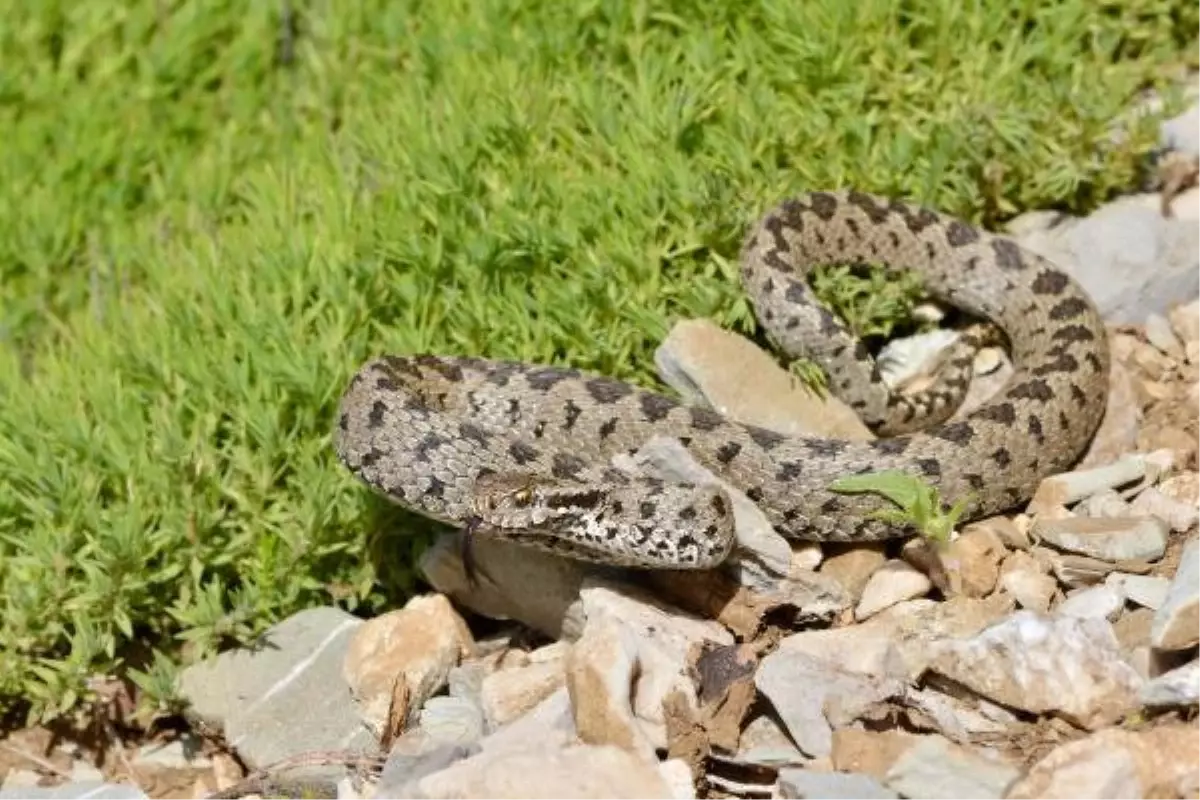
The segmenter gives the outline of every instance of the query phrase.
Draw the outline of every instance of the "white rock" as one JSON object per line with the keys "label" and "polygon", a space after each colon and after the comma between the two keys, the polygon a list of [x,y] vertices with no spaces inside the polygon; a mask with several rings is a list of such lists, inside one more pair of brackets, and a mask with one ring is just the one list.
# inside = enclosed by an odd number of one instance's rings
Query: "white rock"
{"label": "white rock", "polygon": [[1171,706],[1190,706],[1200,704],[1200,661],[1194,660],[1186,664],[1169,671],[1147,682],[1140,691],[1139,698],[1144,705],[1156,707]]}
{"label": "white rock", "polygon": [[953,346],[960,338],[957,332],[947,329],[937,328],[930,331],[892,340],[886,343],[877,356],[876,360],[881,376],[888,387],[894,389],[918,376],[935,373],[939,362],[949,348]]}
{"label": "white rock", "polygon": [[961,798],[1002,798],[1007,788],[1021,773],[1014,765],[978,755],[939,736],[922,736],[916,745],[909,748],[888,768],[884,784],[904,797],[939,798],[954,800]]}
{"label": "white rock", "polygon": [[1168,524],[1157,517],[1146,516],[1113,519],[1078,517],[1059,519],[1038,518],[1034,525],[1034,537],[1065,551],[1110,561],[1139,560],[1157,560],[1165,551],[1169,529]]}
{"label": "white rock", "polygon": [[477,741],[484,735],[484,721],[481,709],[471,701],[461,698],[446,696],[430,697],[425,703],[419,714],[418,726],[437,742],[468,745]]}
{"label": "white rock", "polygon": [[1059,614],[1073,617],[1115,620],[1124,608],[1125,596],[1118,586],[1104,584],[1098,586],[1077,590],[1069,594],[1059,605],[1055,611]]}
{"label": "white rock", "polygon": [[1142,680],[1123,659],[1108,621],[1056,615],[1048,617],[1021,610],[1005,620],[968,639],[947,639],[933,645],[935,656],[930,668],[996,703],[1038,714],[1056,713],[1081,726],[1091,729],[1115,719],[1131,707]]}
{"label": "white rock", "polygon": [[637,665],[638,643],[632,632],[617,621],[604,617],[590,618],[582,636],[576,643],[567,661],[566,680],[579,737],[583,743],[597,745],[614,745],[646,759],[654,759],[656,743],[647,738],[633,711],[633,695]]}
{"label": "white rock", "polygon": [[1149,487],[1140,492],[1130,505],[1130,512],[1135,515],[1151,515],[1165,521],[1174,532],[1186,532],[1200,521],[1200,511],[1196,504],[1174,499],[1154,487]]}
{"label": "white rock", "polygon": [[897,603],[925,595],[932,589],[932,583],[927,576],[901,560],[893,559],[886,562],[877,569],[868,580],[855,611],[856,620],[864,620]]}
{"label": "white rock", "polygon": [[[636,671],[631,697],[640,729],[656,746],[666,746],[666,733],[662,705],[665,697],[677,690],[689,698],[694,697],[694,685],[684,674],[690,649],[695,644],[707,641],[717,644],[733,644],[733,635],[719,622],[699,618],[663,604],[650,594],[627,586],[589,579],[581,592],[582,607],[586,616],[585,631],[597,621],[608,619],[623,628],[622,641],[632,642]],[[573,653],[572,658],[577,665],[587,663]]]}
{"label": "white rock", "polygon": [[1141,575],[1119,572],[1112,572],[1105,579],[1106,584],[1119,587],[1129,601],[1146,608],[1157,609],[1165,602],[1170,586],[1170,580],[1159,576]]}
{"label": "white rock", "polygon": [[1145,457],[1138,455],[1127,455],[1109,464],[1050,476],[1042,481],[1027,507],[1027,513],[1044,516],[1048,510],[1071,504],[1098,493],[1140,481],[1145,477],[1147,470]]}
{"label": "white rock", "polygon": [[858,713],[890,697],[903,693],[904,685],[896,679],[872,677],[842,670],[831,663],[800,652],[778,649],[763,659],[755,678],[756,687],[770,702],[800,749],[809,756],[819,757],[829,755],[832,748],[832,730],[852,722]]}
{"label": "white rock", "polygon": [[1174,333],[1169,322],[1162,314],[1152,313],[1145,319],[1144,332],[1149,343],[1166,355],[1177,360],[1183,360],[1183,345]]}

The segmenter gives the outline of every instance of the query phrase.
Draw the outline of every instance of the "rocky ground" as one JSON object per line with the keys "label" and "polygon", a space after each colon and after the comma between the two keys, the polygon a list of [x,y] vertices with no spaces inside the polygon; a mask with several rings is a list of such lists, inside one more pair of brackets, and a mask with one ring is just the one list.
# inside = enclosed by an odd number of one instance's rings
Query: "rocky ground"
{"label": "rocky ground", "polygon": [[[421,568],[431,590],[389,614],[365,622],[332,607],[307,610],[270,629],[260,647],[228,652],[185,671],[182,688],[192,707],[191,725],[136,748],[113,747],[104,724],[86,731],[27,729],[0,741],[1,797],[172,797],[285,793],[350,797],[931,797],[1200,797],[1200,660],[1197,439],[1200,393],[1200,194],[1194,189],[1197,111],[1164,125],[1164,143],[1174,150],[1158,191],[1121,198],[1083,220],[1036,212],[1013,221],[1012,235],[1075,272],[1110,321],[1114,368],[1105,423],[1076,472],[1048,479],[1024,511],[969,524],[943,548],[921,541],[835,547],[791,543],[777,536],[750,500],[737,494],[739,551],[724,569],[704,574],[635,574],[571,562],[493,541],[478,541],[481,581],[467,582],[455,537],[448,536],[425,555]],[[671,385],[735,418],[792,433],[868,436],[851,413],[834,401],[819,401],[754,346],[701,320],[676,327],[657,355],[660,372]],[[712,479],[672,441],[653,441],[634,459],[643,471]],[[894,382],[911,380],[942,336],[933,335],[895,344],[885,356]],[[1007,376],[1008,364],[1000,351],[981,353],[967,410],[986,399]]]}

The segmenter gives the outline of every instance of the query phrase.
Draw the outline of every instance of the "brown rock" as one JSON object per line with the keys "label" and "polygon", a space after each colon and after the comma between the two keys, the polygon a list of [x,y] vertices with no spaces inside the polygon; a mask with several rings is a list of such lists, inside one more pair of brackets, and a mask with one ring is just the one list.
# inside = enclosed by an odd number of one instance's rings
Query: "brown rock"
{"label": "brown rock", "polygon": [[402,608],[367,621],[356,630],[343,663],[343,675],[353,696],[360,706],[360,714],[378,735],[388,723],[388,713],[397,681],[405,681],[408,707],[404,715],[409,720],[426,700],[445,685],[450,671],[473,646],[471,634],[465,623],[442,594],[416,596]]}
{"label": "brown rock", "polygon": [[485,677],[482,683],[480,699],[485,716],[491,729],[499,727],[523,715],[565,684],[564,665],[562,660],[549,660],[530,664],[526,666],[501,670]]}
{"label": "brown rock", "polygon": [[572,704],[579,739],[586,744],[612,745],[650,759],[654,758],[655,748],[643,733],[634,714],[632,694],[637,663],[638,644],[631,632],[615,621],[601,617],[590,620],[581,638],[576,642],[567,659],[566,681]]}
{"label": "brown rock", "polygon": [[1047,611],[1054,599],[1058,589],[1057,581],[1049,573],[1049,566],[1025,551],[1016,551],[1008,556],[1001,566],[998,582],[1000,589],[1013,596],[1021,607],[1032,611],[1043,612]]}
{"label": "brown rock", "polygon": [[855,604],[861,597],[862,591],[873,572],[883,564],[886,559],[883,543],[871,543],[852,547],[842,552],[829,555],[820,569],[820,573],[833,578],[840,584]]}
{"label": "brown rock", "polygon": [[832,740],[831,760],[835,769],[841,772],[863,773],[881,780],[885,778],[890,767],[907,751],[913,747],[921,740],[920,736],[899,731],[871,731],[846,728],[833,731]]}
{"label": "brown rock", "polygon": [[983,597],[991,593],[996,585],[1001,561],[1007,552],[999,536],[989,526],[976,526],[962,532],[960,536],[949,544],[942,560],[950,576],[952,591],[974,597]]}
{"label": "brown rock", "polygon": [[1137,798],[1194,797],[1200,784],[1197,777],[1200,772],[1200,731],[1195,724],[1166,726],[1135,732],[1115,728],[1099,731],[1087,737],[1057,747],[1039,761],[1008,790],[1007,797],[1013,800],[1028,798]]}

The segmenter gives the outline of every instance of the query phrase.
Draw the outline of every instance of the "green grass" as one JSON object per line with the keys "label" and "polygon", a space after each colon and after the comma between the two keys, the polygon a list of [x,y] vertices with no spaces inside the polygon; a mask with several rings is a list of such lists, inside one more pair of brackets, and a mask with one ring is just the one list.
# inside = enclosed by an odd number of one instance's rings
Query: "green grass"
{"label": "green grass", "polygon": [[1136,91],[1195,61],[1197,10],[1194,2],[891,0],[725,3],[678,0],[566,3],[489,0],[297,2],[294,34],[282,23],[279,2],[20,2],[0,1],[0,286],[0,696],[27,700],[33,716],[51,716],[77,705],[87,677],[162,655],[186,660],[245,637],[303,606],[334,601],[368,614],[412,588],[411,564],[423,536],[375,537],[398,521],[335,463],[328,434],[336,400],[352,371],[373,353],[431,351],[560,362],[652,383],[652,350],[679,317],[707,315],[744,334],[755,330],[736,283],[736,252],[747,223],[790,192],[847,185],[913,198],[988,224],[1026,208],[1052,206],[1083,212],[1130,183],[1155,134],[1148,119],[1121,145],[1108,145],[1107,128]]}

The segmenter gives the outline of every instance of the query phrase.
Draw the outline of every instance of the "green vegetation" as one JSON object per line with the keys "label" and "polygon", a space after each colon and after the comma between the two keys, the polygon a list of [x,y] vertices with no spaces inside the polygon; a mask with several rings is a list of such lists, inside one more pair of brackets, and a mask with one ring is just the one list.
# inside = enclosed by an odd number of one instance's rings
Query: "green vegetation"
{"label": "green vegetation", "polygon": [[875,493],[894,504],[896,508],[884,508],[872,513],[871,517],[901,528],[911,527],[920,535],[938,544],[947,544],[970,501],[969,497],[960,498],[951,508],[944,508],[937,489],[918,477],[894,469],[840,478],[829,486],[831,491],[846,493]]}
{"label": "green vegetation", "polygon": [[891,0],[725,3],[690,0],[298,3],[287,20],[281,2],[22,2],[0,1],[0,138],[0,696],[27,700],[33,717],[55,716],[85,699],[87,677],[136,665],[161,695],[169,665],[250,635],[302,606],[331,602],[369,614],[412,588],[411,561],[425,543],[335,463],[328,435],[338,394],[360,362],[377,353],[429,351],[558,362],[652,383],[652,350],[679,317],[705,315],[746,334],[755,328],[736,281],[736,253],[746,225],[770,204],[797,190],[846,186],[912,198],[990,224],[1025,208],[1052,206],[1083,212],[1130,183],[1154,140],[1155,120],[1144,119],[1114,144],[1108,127],[1141,88],[1165,83],[1196,56],[1195,0],[1014,0],[979,3]]}

